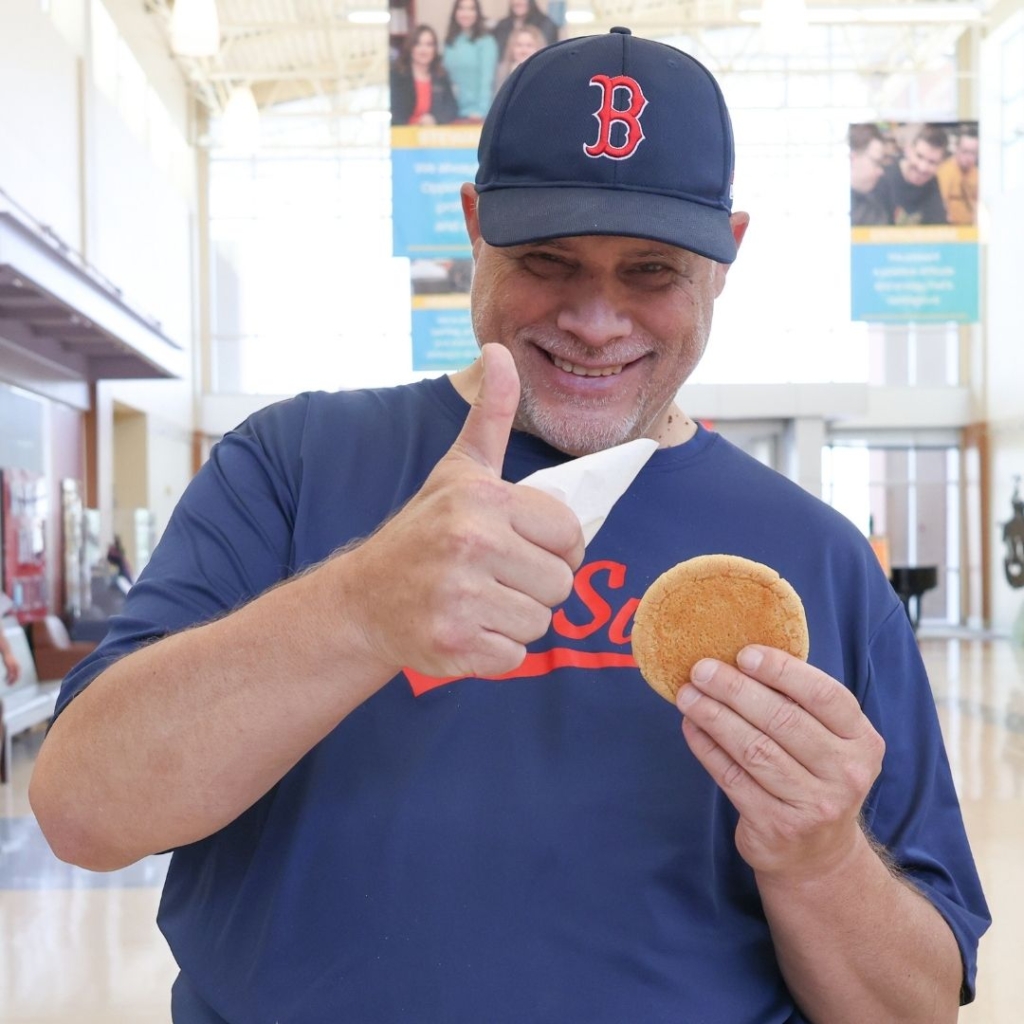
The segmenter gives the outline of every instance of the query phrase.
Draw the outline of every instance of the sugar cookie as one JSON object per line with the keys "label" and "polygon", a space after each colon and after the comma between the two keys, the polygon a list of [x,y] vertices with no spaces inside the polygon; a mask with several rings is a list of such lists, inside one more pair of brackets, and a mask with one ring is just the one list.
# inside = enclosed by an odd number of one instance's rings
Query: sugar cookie
{"label": "sugar cookie", "polygon": [[680,687],[688,681],[693,664],[708,656],[731,664],[742,647],[754,643],[779,648],[805,661],[810,647],[803,604],[793,587],[774,570],[758,562],[734,555],[712,554],[692,558],[669,569],[650,585],[636,610],[632,632],[633,655],[644,678],[653,689],[672,703]]}

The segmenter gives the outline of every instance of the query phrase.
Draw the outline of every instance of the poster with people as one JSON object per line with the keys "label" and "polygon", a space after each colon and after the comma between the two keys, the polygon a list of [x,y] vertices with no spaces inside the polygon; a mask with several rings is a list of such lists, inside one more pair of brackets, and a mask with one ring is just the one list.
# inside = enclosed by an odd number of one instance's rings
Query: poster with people
{"label": "poster with people", "polygon": [[469,317],[470,247],[463,223],[459,190],[462,183],[475,177],[477,148],[482,122],[499,88],[517,66],[531,54],[559,39],[564,3],[539,0],[419,0],[405,32],[393,35],[390,59],[392,178],[393,186],[393,253],[409,258],[414,370],[448,370],[465,365],[477,353]]}
{"label": "poster with people", "polygon": [[25,469],[4,467],[0,472],[0,540],[2,544],[2,577],[0,589],[7,594],[12,604],[11,613],[23,624],[45,616],[48,606],[46,528],[49,511],[46,480],[43,475]]}
{"label": "poster with people", "polygon": [[977,121],[924,123],[868,122],[849,125],[852,319],[882,322],[978,321],[978,125]]}

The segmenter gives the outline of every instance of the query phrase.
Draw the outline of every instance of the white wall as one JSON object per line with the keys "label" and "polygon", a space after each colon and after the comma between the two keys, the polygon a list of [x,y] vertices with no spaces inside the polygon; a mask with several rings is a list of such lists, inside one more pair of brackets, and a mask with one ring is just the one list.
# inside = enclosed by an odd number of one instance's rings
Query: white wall
{"label": "white wall", "polygon": [[1014,4],[1011,14],[984,40],[982,53],[981,194],[985,207],[988,239],[986,269],[985,415],[988,421],[991,458],[991,516],[992,628],[1009,634],[1024,605],[1024,589],[1011,588],[1004,576],[1002,526],[1012,515],[1011,498],[1014,476],[1024,477],[1024,290],[1021,286],[1024,263],[1024,122],[1020,101],[1012,111],[1004,101],[1008,92],[1024,98],[1024,62],[1019,58],[1024,46],[1024,11]]}
{"label": "white wall", "polygon": [[999,254],[988,265],[987,348],[988,415],[991,457],[992,562],[992,627],[1000,632],[1009,632],[1024,606],[1024,589],[1013,589],[1005,578],[1003,564],[1005,549],[1002,539],[1002,527],[1012,514],[1011,498],[1014,477],[1020,477],[1024,487],[1024,291],[1021,287],[1021,274],[1024,267],[1024,191],[1023,187],[994,197],[990,204],[992,223],[989,251]]}
{"label": "white wall", "polygon": [[[194,250],[196,195],[194,170],[181,174],[181,162],[155,159],[147,132],[129,126],[112,99],[94,83],[90,0],[50,0],[48,16],[39,0],[0,0],[0,93],[8,99],[0,107],[0,187],[39,224],[46,225],[121,292],[125,301],[140,313],[158,320],[164,333],[192,353],[196,301]],[[130,502],[153,510],[162,529],[170,509],[192,475],[191,441],[195,404],[190,358],[184,380],[100,382],[95,403],[100,444],[111,448],[98,457],[99,504],[105,536],[113,533],[114,481],[122,485],[125,460],[142,462],[142,494],[134,493]],[[139,0],[103,0],[146,69],[163,104],[162,114],[184,133],[189,131],[192,102],[159,34],[159,23]],[[139,413],[138,437],[128,444],[128,434],[114,430],[113,411],[116,402]]]}
{"label": "white wall", "polygon": [[129,303],[146,314],[158,318],[167,336],[184,345],[190,344],[192,324],[191,306],[192,292],[190,206],[177,187],[158,171],[146,149],[127,127],[107,99],[93,90],[89,98],[92,105],[91,140],[89,147],[90,204],[87,246],[90,261],[121,290]]}
{"label": "white wall", "polygon": [[0,106],[0,188],[41,223],[48,225],[63,241],[80,252],[82,247],[81,230],[78,89],[78,56],[69,46],[49,18],[41,13],[38,0],[1,0],[0,5],[0,93],[5,99]]}

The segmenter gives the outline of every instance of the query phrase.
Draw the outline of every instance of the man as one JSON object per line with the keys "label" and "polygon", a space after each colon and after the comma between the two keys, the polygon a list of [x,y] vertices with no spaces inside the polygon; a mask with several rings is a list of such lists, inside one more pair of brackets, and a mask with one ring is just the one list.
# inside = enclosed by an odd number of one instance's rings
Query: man
{"label": "man", "polygon": [[[618,30],[545,48],[515,71],[492,105],[480,139],[478,180],[461,193],[476,265],[471,309],[482,358],[450,377],[379,391],[307,395],[268,408],[222,440],[188,490],[102,648],[67,680],[31,785],[33,809],[58,856],[103,871],[173,848],[159,920],[181,969],[171,1002],[175,1024],[462,1022],[584,1024],[707,1020],[732,1024],[869,1021],[951,1022],[972,991],[978,937],[988,922],[915,640],[901,606],[862,535],[830,508],[687,418],[674,398],[705,350],[713,309],[749,219],[731,211],[733,144],[728,114],[714,78],[690,56]],[[747,648],[737,666],[702,660],[678,698],[684,720],[642,681],[629,652],[629,619],[649,583],[680,559],[722,550],[776,567],[804,598],[812,644],[809,664],[768,648]],[[514,483],[535,470],[646,435],[661,444],[585,550],[579,522],[557,498]]]}
{"label": "man", "polygon": [[859,123],[850,126],[848,137],[850,153],[851,226],[881,225],[890,223],[887,212],[874,190],[886,168],[883,136],[876,125],[869,123]]}
{"label": "man", "polygon": [[946,210],[948,223],[958,225],[974,225],[977,221],[978,187],[978,163],[979,141],[976,125],[964,125],[959,132],[952,154],[943,161],[935,174]]}
{"label": "man", "polygon": [[879,199],[885,207],[891,224],[903,226],[947,224],[946,212],[936,178],[937,169],[948,153],[948,137],[944,129],[937,125],[924,125],[915,134],[900,160],[887,168],[876,188]]}

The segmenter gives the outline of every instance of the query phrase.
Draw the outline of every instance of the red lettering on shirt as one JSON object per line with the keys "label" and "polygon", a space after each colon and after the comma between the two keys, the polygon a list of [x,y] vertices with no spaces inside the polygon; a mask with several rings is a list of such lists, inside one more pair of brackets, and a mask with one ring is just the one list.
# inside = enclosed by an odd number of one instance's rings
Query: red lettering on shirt
{"label": "red lettering on shirt", "polygon": [[[507,673],[489,679],[496,681],[531,678],[545,675],[557,669],[569,667],[596,670],[608,668],[635,667],[628,628],[639,601],[634,596],[618,602],[616,608],[602,592],[601,585],[612,591],[622,591],[626,580],[626,566],[608,559],[584,564],[576,573],[573,591],[588,613],[588,617],[578,622],[572,622],[563,607],[552,616],[552,628],[547,637],[553,641],[560,638],[570,641],[586,640],[604,628],[607,650],[579,650],[568,646],[554,645],[548,650],[528,653],[521,665]],[[467,676],[434,677],[406,668],[404,672],[416,697]]]}

